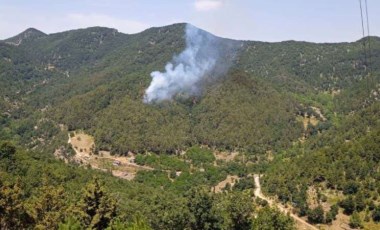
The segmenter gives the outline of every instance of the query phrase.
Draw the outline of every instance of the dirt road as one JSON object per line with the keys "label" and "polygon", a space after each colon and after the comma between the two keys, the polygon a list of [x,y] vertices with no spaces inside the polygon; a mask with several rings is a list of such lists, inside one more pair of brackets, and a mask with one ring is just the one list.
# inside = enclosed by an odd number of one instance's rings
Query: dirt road
{"label": "dirt road", "polygon": [[261,191],[260,179],[259,175],[255,174],[254,176],[255,188],[256,186],[254,193],[255,196],[267,201],[271,207],[275,206],[282,212],[288,214],[286,213],[290,213],[290,216],[295,220],[297,227],[297,229],[304,230],[318,230],[318,228],[310,224],[303,219],[287,210],[284,206],[265,196]]}

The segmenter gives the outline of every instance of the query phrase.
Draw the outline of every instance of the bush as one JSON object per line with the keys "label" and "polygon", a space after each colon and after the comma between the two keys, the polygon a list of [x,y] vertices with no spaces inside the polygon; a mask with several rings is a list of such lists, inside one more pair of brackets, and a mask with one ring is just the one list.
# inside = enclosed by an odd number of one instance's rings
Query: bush
{"label": "bush", "polygon": [[335,204],[333,205],[332,205],[330,210],[328,213],[327,211],[326,218],[325,222],[327,223],[331,223],[334,220],[336,219],[336,215],[337,215],[339,211],[339,207]]}
{"label": "bush", "polygon": [[236,190],[240,190],[240,191],[248,189],[253,189],[255,188],[254,179],[250,177],[246,178],[242,178],[234,185],[233,189]]}
{"label": "bush", "polygon": [[344,200],[340,202],[340,206],[344,209],[344,213],[348,215],[352,214],[355,210],[356,209],[356,205],[352,197],[353,196],[350,196]]}
{"label": "bush", "polygon": [[362,226],[362,222],[359,214],[355,211],[351,216],[350,218],[349,225],[352,228],[361,228]]}
{"label": "bush", "polygon": [[215,161],[215,157],[212,152],[213,151],[195,146],[187,150],[186,155],[187,158],[191,160],[194,165],[199,166],[209,163],[210,164],[214,162]]}
{"label": "bush", "polygon": [[6,159],[12,158],[16,151],[16,150],[15,146],[8,142],[4,142],[0,144],[0,159],[3,158],[8,158]]}
{"label": "bush", "polygon": [[372,214],[372,218],[374,222],[380,222],[380,206],[377,206],[373,212]]}
{"label": "bush", "polygon": [[308,211],[308,222],[316,224],[325,222],[324,221],[324,212],[322,206],[319,206],[316,208]]}
{"label": "bush", "polygon": [[343,189],[343,193],[346,194],[354,194],[358,192],[359,188],[359,184],[357,182],[353,181],[349,181],[344,187]]}

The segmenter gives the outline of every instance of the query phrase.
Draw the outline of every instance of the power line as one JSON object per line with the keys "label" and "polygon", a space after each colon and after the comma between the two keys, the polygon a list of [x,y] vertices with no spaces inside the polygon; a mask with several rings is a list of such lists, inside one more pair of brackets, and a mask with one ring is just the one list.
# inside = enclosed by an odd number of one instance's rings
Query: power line
{"label": "power line", "polygon": [[[364,57],[364,68],[365,73],[369,73],[371,73],[366,71],[368,71],[367,68],[370,69],[368,68],[367,51],[365,34],[365,30],[363,13],[362,0],[359,0],[360,12],[361,17],[362,33],[363,39],[362,37],[362,42]],[[366,74],[367,91],[368,90],[369,92],[369,78],[368,74]],[[366,15],[367,19],[367,33],[368,31],[369,26],[368,19],[368,13]],[[367,6],[367,4],[365,5],[366,9],[366,12],[368,12]],[[367,1],[365,0],[365,4]]]}
{"label": "power line", "polygon": [[362,33],[363,38],[362,41],[363,48],[364,54],[364,64],[366,67],[367,63],[367,54],[365,40],[365,31],[363,15],[362,2],[362,0],[359,0],[360,10],[361,17]]}
{"label": "power line", "polygon": [[371,74],[372,82],[373,84],[372,71],[372,62],[371,47],[370,30],[369,20],[368,7],[367,0],[365,0],[366,17],[367,27],[368,49],[368,62],[369,73]]}

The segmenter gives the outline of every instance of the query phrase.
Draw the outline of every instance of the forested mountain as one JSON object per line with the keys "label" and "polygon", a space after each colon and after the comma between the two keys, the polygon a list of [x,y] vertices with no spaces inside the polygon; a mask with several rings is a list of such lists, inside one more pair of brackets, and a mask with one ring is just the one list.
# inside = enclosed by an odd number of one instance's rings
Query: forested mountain
{"label": "forested mountain", "polygon": [[[185,23],[149,29],[137,34],[123,34],[114,29],[98,27],[46,34],[33,28],[0,42],[0,140],[4,141],[0,149],[1,166],[0,177],[0,201],[11,192],[16,194],[10,202],[25,200],[14,213],[25,215],[23,224],[8,210],[6,220],[0,223],[0,227],[9,228],[9,222],[22,228],[29,224],[37,227],[60,223],[62,228],[73,225],[100,229],[113,225],[112,229],[124,229],[133,225],[145,229],[218,229],[259,229],[268,216],[272,216],[273,226],[280,224],[285,229],[292,229],[292,221],[278,212],[265,208],[265,202],[257,200],[255,206],[236,206],[248,203],[253,185],[252,174],[263,174],[263,188],[266,193],[277,197],[283,203],[292,206],[299,215],[307,215],[312,223],[331,223],[336,214],[334,203],[357,220],[358,213],[376,221],[380,221],[380,209],[377,199],[379,191],[380,95],[379,75],[380,69],[380,38],[372,37],[349,43],[314,43],[291,41],[272,43],[253,41],[239,41],[220,38],[200,29],[200,33],[211,36],[218,45],[222,58],[216,65],[225,65],[228,70],[219,75],[216,70],[197,94],[192,96],[176,95],[173,100],[144,104],[144,94],[151,81],[150,72],[163,71],[166,63],[186,48]],[[137,154],[136,163],[155,170],[139,172],[134,181],[130,182],[102,173],[84,169],[53,159],[52,154],[60,149],[68,154],[73,154],[66,138],[80,130],[94,137],[94,153],[105,151],[120,155]],[[105,200],[112,199],[108,194],[117,195],[123,205],[113,205],[114,201],[101,204],[106,212],[100,221],[95,221],[84,203],[102,186],[100,181],[106,181]],[[32,209],[49,199],[42,194],[50,188],[58,193],[50,196],[64,196],[68,203],[52,216],[49,210]],[[231,193],[209,194],[210,189],[228,176],[237,175],[242,182]],[[217,161],[210,152],[239,152],[240,156],[229,162]],[[322,210],[322,219],[314,218],[319,208],[310,202],[312,190],[317,190],[317,205],[328,204],[328,209]],[[364,56],[362,44],[371,40],[371,60]],[[97,179],[88,184],[82,195],[78,192],[95,174]],[[73,211],[81,214],[78,220],[68,214]],[[38,213],[50,213],[43,220]],[[167,209],[167,214],[153,215]],[[253,213],[262,218],[252,220]],[[0,205],[0,215],[6,211]],[[162,190],[169,192],[162,195]]]}
{"label": "forested mountain", "polygon": [[[312,103],[319,103],[333,93],[347,89],[362,82],[364,69],[360,42],[339,44],[316,44],[300,42],[265,43],[261,42],[240,42],[239,50],[230,71],[216,83],[209,86],[198,97],[174,101],[152,106],[142,103],[143,94],[150,81],[150,72],[162,69],[175,53],[179,53],[184,47],[184,23],[160,28],[152,28],[138,34],[128,35],[120,33],[113,29],[96,27],[53,34],[46,36],[31,29],[2,43],[1,56],[2,71],[1,75],[5,96],[2,103],[4,107],[19,104],[24,106],[13,106],[12,115],[17,116],[21,113],[48,118],[56,124],[65,124],[71,130],[83,129],[95,135],[99,148],[112,150],[119,153],[150,151],[159,152],[172,152],[197,143],[219,148],[235,149],[236,148],[270,150],[280,147],[288,147],[302,135],[302,124],[296,120],[296,115]],[[379,39],[372,37],[373,72],[378,72]],[[28,38],[17,46],[8,43],[20,37]],[[29,127],[23,128],[26,133],[35,125],[30,122]],[[226,44],[238,41],[223,40]],[[44,109],[43,112],[35,112],[36,109]],[[176,129],[167,128],[175,124]],[[132,122],[133,117],[138,120]]]}

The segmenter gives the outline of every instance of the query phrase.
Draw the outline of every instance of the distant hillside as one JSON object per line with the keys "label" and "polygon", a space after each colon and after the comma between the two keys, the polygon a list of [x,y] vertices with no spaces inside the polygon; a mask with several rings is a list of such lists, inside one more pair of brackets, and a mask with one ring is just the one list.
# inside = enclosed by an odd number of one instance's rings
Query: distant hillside
{"label": "distant hillside", "polygon": [[[5,135],[17,135],[20,141],[31,146],[41,146],[55,135],[46,134],[37,141],[29,140],[37,131],[33,128],[42,120],[51,122],[51,133],[59,132],[59,124],[65,125],[71,130],[83,129],[95,136],[97,147],[119,153],[152,151],[157,152],[174,152],[195,144],[201,144],[224,149],[243,149],[255,152],[263,152],[288,147],[305,135],[299,116],[312,107],[318,107],[327,117],[327,121],[320,119],[321,131],[333,123],[333,113],[344,115],[363,106],[368,96],[365,90],[366,85],[361,42],[328,44],[319,44],[291,41],[276,43],[254,42],[240,42],[239,51],[228,73],[203,91],[202,95],[192,98],[179,98],[175,101],[152,105],[142,104],[142,97],[151,80],[150,72],[162,69],[169,60],[184,49],[184,24],[176,24],[168,26],[149,29],[137,34],[122,34],[113,29],[98,27],[75,30],[47,35],[34,29],[30,29],[0,44],[1,87],[3,91],[0,105],[6,111],[4,127],[12,127]],[[380,40],[372,37],[372,76],[377,79],[380,63]],[[352,89],[358,89],[354,103],[349,102]],[[223,44],[239,42],[215,37]],[[9,43],[21,41],[18,46]],[[15,118],[8,122],[9,117]]]}

